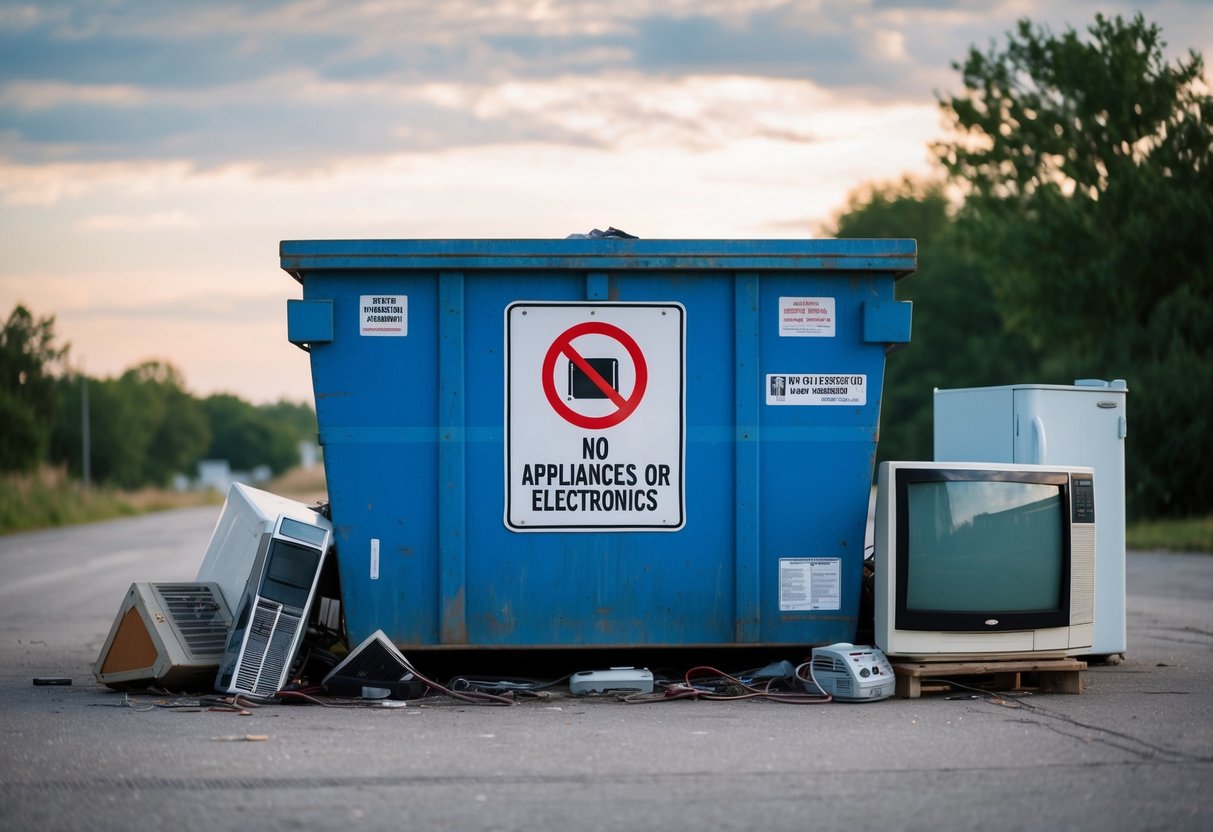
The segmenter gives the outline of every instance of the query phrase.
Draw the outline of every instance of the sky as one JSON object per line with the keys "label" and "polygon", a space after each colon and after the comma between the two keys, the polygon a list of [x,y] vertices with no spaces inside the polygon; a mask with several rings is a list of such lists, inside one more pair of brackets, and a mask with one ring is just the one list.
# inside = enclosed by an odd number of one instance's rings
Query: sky
{"label": "sky", "polygon": [[573,0],[312,0],[207,2],[167,0],[0,0],[0,315],[23,303],[37,318],[53,316],[59,342],[69,344],[72,368],[106,378],[148,359],[172,363],[195,396],[227,391],[255,403],[312,400],[308,357],[286,341],[286,303],[302,291],[279,267],[278,244],[283,239],[558,238],[612,225],[644,238],[801,239],[822,236],[852,193],[868,184],[933,174],[929,143],[946,135],[937,99],[962,90],[953,62],[999,43],[1023,16],[1056,32],[1087,27],[1097,11],[1129,17],[1138,12],[1161,27],[1172,61],[1193,49],[1213,61],[1213,3],[1203,0],[1056,3],[1043,0]]}

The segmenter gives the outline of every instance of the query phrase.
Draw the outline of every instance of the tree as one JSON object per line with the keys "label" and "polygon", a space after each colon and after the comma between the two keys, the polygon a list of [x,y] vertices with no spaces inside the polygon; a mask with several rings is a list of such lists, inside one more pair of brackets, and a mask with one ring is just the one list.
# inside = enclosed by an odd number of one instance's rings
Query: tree
{"label": "tree", "polygon": [[125,372],[121,379],[140,391],[146,407],[155,418],[141,472],[141,481],[157,485],[167,484],[174,475],[192,470],[210,444],[211,438],[210,426],[201,402],[184,390],[184,380],[179,370],[171,364],[155,361],[147,361]]}
{"label": "tree", "polygon": [[42,461],[50,436],[50,427],[56,411],[56,372],[62,369],[69,347],[55,345],[54,317],[35,319],[28,309],[19,304],[13,310],[0,333],[0,425],[4,426],[0,434],[0,471],[28,471]]}
{"label": "tree", "polygon": [[290,430],[297,441],[317,442],[318,425],[316,412],[309,404],[289,401],[284,399],[272,404],[261,405],[257,408],[271,420],[285,429]]}
{"label": "tree", "polygon": [[210,443],[210,429],[201,402],[186,392],[181,374],[172,364],[149,360],[126,370],[119,378],[91,379],[74,376],[63,379],[59,396],[63,405],[56,421],[50,451],[51,461],[65,464],[74,475],[82,474],[81,431],[82,386],[88,384],[91,443],[90,468],[95,481],[127,488],[166,485],[174,474],[191,471]]}
{"label": "tree", "polygon": [[88,384],[91,436],[91,472],[96,481],[124,488],[166,485],[174,474],[192,472],[202,458],[227,459],[236,470],[249,470],[265,464],[276,474],[284,471],[298,462],[298,437],[315,438],[315,415],[309,406],[284,402],[260,408],[231,395],[221,394],[199,400],[186,391],[180,370],[168,363],[151,360],[130,368],[117,378],[89,379],[73,376],[61,380],[59,395],[64,405],[56,421],[50,453],[52,461],[66,464],[73,475],[81,474],[81,400],[83,384]]}
{"label": "tree", "polygon": [[268,465],[275,474],[282,473],[297,463],[299,457],[297,440],[293,428],[274,419],[251,404],[229,394],[215,394],[204,400],[203,405],[211,428],[212,440],[207,453],[209,458],[228,460],[234,469],[249,470],[260,465]]}
{"label": "tree", "polygon": [[1213,235],[1213,101],[1203,83],[1203,61],[1197,52],[1169,65],[1158,28],[1137,15],[1130,21],[1097,15],[1084,38],[1071,28],[1058,37],[1024,19],[1002,49],[971,50],[961,70],[965,91],[940,103],[956,134],[935,149],[951,181],[966,194],[957,225],[969,248],[987,251],[998,265],[990,280],[1010,327],[1043,353],[1042,381],[1069,381],[1078,376],[1123,377],[1130,385],[1129,505],[1132,515],[1208,513],[1213,507],[1213,485],[1203,468],[1213,451],[1207,416],[1213,404]]}
{"label": "tree", "polygon": [[919,252],[918,271],[897,283],[897,298],[913,302],[913,327],[911,344],[887,357],[882,405],[878,459],[931,459],[933,455],[933,392],[936,387],[991,386],[1032,376],[1040,361],[1024,337],[1006,331],[1002,308],[995,298],[988,278],[992,268],[979,253],[969,250],[956,230],[942,183],[905,180],[895,184],[871,187],[852,196],[833,233],[840,237],[901,237],[917,239]]}

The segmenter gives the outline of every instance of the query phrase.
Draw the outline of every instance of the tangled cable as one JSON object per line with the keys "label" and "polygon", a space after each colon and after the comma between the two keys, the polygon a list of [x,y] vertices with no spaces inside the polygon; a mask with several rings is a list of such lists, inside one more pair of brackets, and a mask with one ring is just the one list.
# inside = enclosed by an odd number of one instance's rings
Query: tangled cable
{"label": "tangled cable", "polygon": [[[701,665],[688,669],[681,682],[659,682],[662,691],[649,694],[634,694],[621,699],[627,704],[641,704],[672,701],[682,699],[700,699],[720,701],[751,699],[761,699],[790,704],[822,704],[832,701],[832,697],[825,693],[815,694],[781,689],[776,686],[784,680],[773,678],[760,685],[751,684],[715,668]],[[801,664],[793,675],[796,679],[803,681]]]}

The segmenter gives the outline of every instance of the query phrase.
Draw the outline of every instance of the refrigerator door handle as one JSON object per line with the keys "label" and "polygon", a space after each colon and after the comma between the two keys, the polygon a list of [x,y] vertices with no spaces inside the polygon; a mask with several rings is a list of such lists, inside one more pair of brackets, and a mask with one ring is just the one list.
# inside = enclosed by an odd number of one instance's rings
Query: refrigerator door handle
{"label": "refrigerator door handle", "polygon": [[1032,443],[1033,455],[1032,462],[1035,464],[1044,464],[1047,451],[1047,437],[1044,423],[1042,417],[1034,416],[1031,423],[1032,429]]}

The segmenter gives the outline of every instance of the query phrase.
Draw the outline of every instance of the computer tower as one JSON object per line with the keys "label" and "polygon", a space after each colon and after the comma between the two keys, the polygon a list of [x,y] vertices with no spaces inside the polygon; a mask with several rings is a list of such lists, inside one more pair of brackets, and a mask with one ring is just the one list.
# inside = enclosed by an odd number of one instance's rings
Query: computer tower
{"label": "computer tower", "polygon": [[222,657],[232,619],[220,589],[216,582],[164,583],[136,582],[130,586],[94,666],[94,675],[99,682],[114,689],[131,689],[154,685],[179,690],[205,690],[210,688]]}
{"label": "computer tower", "polygon": [[332,523],[317,513],[300,518],[279,516],[271,534],[260,538],[215,680],[215,686],[220,692],[272,697],[287,684],[294,661],[306,630],[309,609],[315,596],[322,568],[331,543]]}

